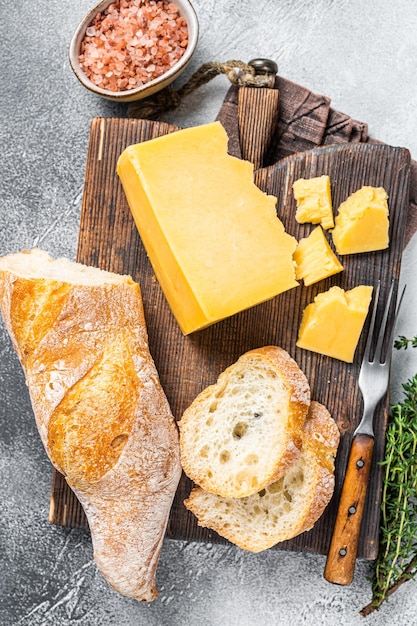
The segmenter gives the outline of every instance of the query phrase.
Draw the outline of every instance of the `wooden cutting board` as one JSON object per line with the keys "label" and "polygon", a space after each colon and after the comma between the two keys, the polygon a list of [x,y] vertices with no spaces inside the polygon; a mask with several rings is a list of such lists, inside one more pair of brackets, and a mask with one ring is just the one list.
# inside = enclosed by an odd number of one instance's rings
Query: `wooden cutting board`
{"label": "wooden cutting board", "polygon": [[[125,146],[177,130],[165,123],[126,119],[93,119],[88,152],[79,236],[78,261],[115,272],[130,274],[141,284],[151,352],[174,415],[178,418],[199,392],[217,379],[218,375],[246,350],[273,343],[287,349],[306,374],[311,386],[312,398],[326,405],[337,422],[342,436],[336,464],[336,485],[334,497],[323,516],[311,531],[278,546],[283,549],[326,554],[329,545],[352,433],[360,419],[361,399],[357,381],[365,334],[361,338],[353,365],[297,348],[295,344],[302,312],[315,295],[335,285],[348,289],[360,284],[374,285],[381,279],[382,293],[386,294],[392,277],[399,277],[409,193],[409,154],[407,150],[379,144],[340,144],[297,154],[255,173],[255,181],[263,190],[278,197],[277,212],[287,231],[299,239],[311,232],[312,225],[299,225],[295,220],[295,204],[292,194],[292,182],[298,178],[330,174],[334,207],[363,185],[383,186],[389,194],[391,243],[387,251],[343,257],[345,272],[307,288],[300,286],[273,299],[188,337],[182,335],[163,296],[137,232],[116,172],[117,159]],[[388,402],[387,398],[376,414],[376,446],[358,557],[374,559],[378,550],[379,511],[381,488],[381,461],[383,457]],[[226,543],[216,533],[198,527],[193,516],[185,509],[183,502],[190,490],[190,481],[183,476],[173,506],[166,536],[173,538]],[[50,515],[51,523],[84,527],[87,523],[80,505],[60,474],[54,470]]]}

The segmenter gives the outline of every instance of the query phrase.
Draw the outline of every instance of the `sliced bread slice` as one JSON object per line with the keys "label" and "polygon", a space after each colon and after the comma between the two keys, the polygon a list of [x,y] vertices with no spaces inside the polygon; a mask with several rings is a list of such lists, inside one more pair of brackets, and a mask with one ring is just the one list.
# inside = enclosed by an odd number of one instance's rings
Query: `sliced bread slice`
{"label": "sliced bread slice", "polygon": [[302,441],[303,427],[310,403],[310,390],[306,377],[286,351],[276,346],[268,346],[247,352],[221,374],[216,383],[203,391],[184,413],[179,423],[180,433],[181,458],[184,471],[196,483],[208,491],[225,497],[238,498],[254,494],[284,475],[299,457]]}
{"label": "sliced bread slice", "polygon": [[273,483],[254,495],[239,499],[226,498],[212,494],[199,487],[195,487],[184,505],[197,516],[199,526],[208,527],[243,549],[254,552],[260,552],[278,543],[292,538],[312,528],[324,511],[332,496],[334,488],[334,459],[340,438],[338,428],[325,407],[317,402],[312,402],[305,426],[303,448],[298,460],[281,479]]}

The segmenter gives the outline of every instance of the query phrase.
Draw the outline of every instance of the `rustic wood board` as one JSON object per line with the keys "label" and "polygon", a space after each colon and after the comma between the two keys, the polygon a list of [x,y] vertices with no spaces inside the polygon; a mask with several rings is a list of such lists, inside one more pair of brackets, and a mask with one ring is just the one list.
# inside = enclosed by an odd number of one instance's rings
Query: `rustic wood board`
{"label": "rustic wood board", "polygon": [[[409,189],[409,155],[407,150],[372,144],[340,144],[298,154],[255,173],[256,183],[264,190],[278,197],[277,211],[287,230],[298,239],[310,232],[312,225],[298,225],[294,219],[295,205],[292,195],[292,182],[298,178],[330,174],[335,207],[361,185],[384,186],[389,195],[391,244],[387,251],[343,257],[345,268],[343,273],[307,288],[301,286],[260,305],[188,337],[182,335],[165,300],[138,235],[116,172],[116,161],[125,146],[176,130],[164,123],[124,119],[95,119],[92,124],[88,151],[79,238],[78,261],[113,271],[131,274],[141,285],[150,346],[161,380],[176,419],[203,388],[215,381],[221,372],[247,350],[264,345],[277,344],[288,350],[306,374],[312,388],[312,398],[325,404],[336,420],[342,435],[336,466],[336,487],[334,497],[325,513],[312,530],[290,541],[280,544],[278,548],[326,554],[329,545],[352,433],[360,418],[361,398],[357,381],[365,334],[361,338],[353,365],[299,349],[295,345],[302,311],[317,293],[337,284],[346,289],[362,284],[375,285],[380,279],[383,295],[387,292],[391,277],[399,278]],[[388,402],[387,398],[376,415],[377,431],[374,461],[358,556],[372,560],[377,556],[381,473]],[[213,532],[198,527],[193,517],[182,504],[189,491],[191,482],[183,476],[173,505],[167,535],[172,538],[226,542]],[[50,518],[53,523],[82,527],[87,524],[80,505],[60,474],[54,470]]]}

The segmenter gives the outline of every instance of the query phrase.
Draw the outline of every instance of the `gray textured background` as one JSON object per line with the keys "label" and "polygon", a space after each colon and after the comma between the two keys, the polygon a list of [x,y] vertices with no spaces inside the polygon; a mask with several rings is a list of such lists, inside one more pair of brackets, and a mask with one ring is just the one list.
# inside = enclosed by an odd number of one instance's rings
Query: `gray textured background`
{"label": "gray textured background", "polygon": [[[88,532],[54,527],[47,522],[51,469],[36,432],[22,371],[3,328],[0,324],[0,477],[1,499],[0,522],[0,625],[15,625],[150,625],[246,626],[253,625],[404,625],[417,624],[417,595],[415,582],[408,583],[375,615],[362,619],[357,611],[370,599],[367,562],[358,562],[354,583],[348,588],[335,587],[323,580],[324,557],[271,551],[252,556],[234,547],[165,541],[158,572],[160,598],[147,606],[113,593],[95,569]],[[41,246],[53,254],[75,258],[85,162],[90,121],[93,116],[125,116],[125,109],[89,94],[74,78],[67,62],[68,43],[80,19],[93,3],[86,0],[22,0],[14,4],[0,0],[1,58],[0,87],[1,117],[0,254],[17,251],[24,247]],[[417,46],[417,8],[415,0],[386,1],[340,0],[194,0],[202,30],[197,51],[182,81],[207,60],[249,59],[261,55],[277,60],[282,75],[331,97],[333,106],[370,125],[370,134],[392,145],[407,146],[417,158],[417,92],[416,88]],[[221,76],[189,98],[167,121],[188,126],[213,120],[229,85]],[[415,266],[417,240],[415,236],[404,255],[403,279],[409,285],[398,331],[412,336],[417,333],[417,280]],[[395,355],[392,389],[393,401],[401,397],[401,383],[417,371],[417,350]]]}

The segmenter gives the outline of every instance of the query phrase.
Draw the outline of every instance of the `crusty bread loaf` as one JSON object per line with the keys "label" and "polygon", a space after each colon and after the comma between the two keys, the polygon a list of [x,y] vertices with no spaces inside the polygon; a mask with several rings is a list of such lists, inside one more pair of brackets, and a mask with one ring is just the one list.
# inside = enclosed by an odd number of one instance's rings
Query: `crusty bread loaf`
{"label": "crusty bread loaf", "polygon": [[196,515],[200,526],[208,527],[242,548],[254,552],[262,551],[278,543],[292,538],[310,529],[322,514],[332,496],[334,487],[334,459],[339,441],[339,432],[335,423],[324,406],[313,401],[305,424],[303,446],[300,457],[280,480],[271,484],[257,494],[239,499],[225,498],[208,492],[199,487],[194,487],[189,497],[185,502],[186,507]]}
{"label": "crusty bread loaf", "polygon": [[303,427],[310,403],[310,389],[304,374],[286,351],[276,346],[268,346],[247,352],[219,376],[217,383],[203,390],[184,413],[179,423],[181,458],[184,471],[192,480],[207,491],[226,497],[239,498],[255,493],[282,476],[300,455]]}
{"label": "crusty bread loaf", "polygon": [[181,474],[177,429],[148,348],[147,335],[139,286],[128,276],[121,276],[61,259],[53,260],[44,251],[35,250],[0,258],[0,305],[6,326],[25,372],[37,424],[43,444],[53,464],[61,472],[82,503],[91,529],[95,560],[106,579],[120,593],[148,602],[156,597],[155,571],[173,497]]}

